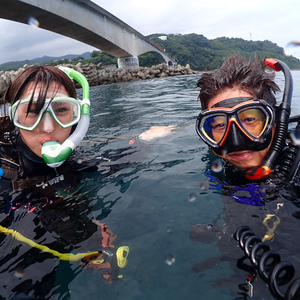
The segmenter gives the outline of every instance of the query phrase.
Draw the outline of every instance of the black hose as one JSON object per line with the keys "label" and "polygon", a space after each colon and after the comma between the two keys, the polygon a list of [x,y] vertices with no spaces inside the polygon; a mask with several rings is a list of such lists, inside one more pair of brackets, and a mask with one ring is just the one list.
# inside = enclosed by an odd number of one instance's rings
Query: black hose
{"label": "black hose", "polygon": [[290,116],[293,86],[292,76],[290,71],[286,64],[279,60],[276,60],[277,62],[276,66],[284,73],[285,79],[284,93],[283,94],[282,102],[279,107],[279,114],[277,119],[275,133],[274,137],[273,142],[267,155],[264,162],[264,166],[266,166],[272,169],[279,157],[285,145],[286,138],[288,130],[289,116]]}
{"label": "black hose", "polygon": [[287,179],[288,182],[293,181],[294,177],[296,174],[299,167],[300,157],[300,149],[298,145],[294,145],[293,143],[290,143],[289,147],[284,154],[281,161],[280,165],[278,169],[278,175],[279,177]]}
{"label": "black hose", "polygon": [[282,102],[279,107],[278,111],[279,111],[276,122],[276,127],[274,136],[273,141],[267,154],[263,162],[262,166],[254,168],[247,170],[245,177],[251,180],[259,179],[263,177],[268,175],[274,168],[281,154],[284,147],[288,131],[289,115],[290,117],[291,106],[293,87],[293,82],[291,73],[289,69],[286,64],[279,60],[267,59],[265,60],[265,64],[276,71],[283,71],[285,78],[285,83],[283,95]]}
{"label": "black hose", "polygon": [[[272,294],[276,299],[285,300],[300,300],[300,277],[292,281],[295,273],[295,270],[292,264],[288,262],[282,261],[278,252],[271,250],[269,245],[261,241],[261,239],[255,235],[251,229],[247,226],[241,226],[235,231],[234,237],[239,243],[241,249],[245,252],[254,268],[256,268],[261,278],[267,283]],[[288,284],[289,285],[285,292],[282,291],[281,287]]]}

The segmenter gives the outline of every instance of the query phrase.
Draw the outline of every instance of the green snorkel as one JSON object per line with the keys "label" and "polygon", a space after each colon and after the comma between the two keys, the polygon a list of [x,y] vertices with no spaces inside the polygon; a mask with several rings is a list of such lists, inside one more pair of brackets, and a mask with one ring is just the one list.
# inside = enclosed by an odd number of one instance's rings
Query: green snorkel
{"label": "green snorkel", "polygon": [[77,81],[81,85],[82,89],[81,112],[81,117],[74,132],[61,144],[55,141],[49,141],[44,143],[42,147],[42,156],[47,165],[54,168],[59,166],[69,157],[76,146],[78,146],[86,134],[89,126],[90,120],[90,90],[89,85],[85,77],[79,72],[67,67],[60,66],[59,68],[67,74],[71,78]]}

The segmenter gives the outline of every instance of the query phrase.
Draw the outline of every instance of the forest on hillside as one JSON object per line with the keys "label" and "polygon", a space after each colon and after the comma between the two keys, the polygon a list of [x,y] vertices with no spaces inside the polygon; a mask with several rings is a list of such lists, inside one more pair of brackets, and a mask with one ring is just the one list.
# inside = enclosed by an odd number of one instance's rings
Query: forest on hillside
{"label": "forest on hillside", "polygon": [[300,60],[294,57],[284,55],[284,49],[276,44],[268,40],[262,41],[247,41],[240,38],[232,38],[222,37],[214,39],[208,39],[202,35],[193,34],[181,35],[169,35],[155,34],[148,37],[153,41],[165,49],[166,53],[177,60],[182,65],[189,63],[192,69],[201,71],[208,70],[213,70],[221,66],[222,62],[229,56],[235,53],[239,52],[243,57],[248,58],[254,55],[264,58],[270,57],[284,61],[291,69],[300,69]]}
{"label": "forest on hillside", "polygon": [[[292,69],[296,69],[300,70],[300,60],[292,56],[288,56],[284,55],[284,49],[276,44],[268,40],[262,41],[249,41],[238,38],[234,38],[222,37],[214,39],[209,39],[202,35],[196,34],[187,34],[183,35],[179,34],[154,34],[147,37],[155,44],[164,49],[167,54],[178,62],[182,66],[189,64],[192,69],[198,71],[213,70],[221,66],[222,62],[229,56],[233,54],[239,52],[243,57],[248,58],[254,55],[257,55],[262,58],[270,57],[281,60],[287,64]],[[79,56],[71,59],[66,58],[47,60],[37,60],[39,61],[30,60],[7,63],[0,65],[0,70],[16,70],[26,64],[48,64],[55,65],[68,63],[75,64],[79,62],[86,64],[92,63],[97,64],[101,63],[105,65],[117,64],[117,58],[100,51],[93,51],[89,58]],[[139,56],[140,66],[149,67],[160,63],[156,56],[151,53],[147,53]]]}

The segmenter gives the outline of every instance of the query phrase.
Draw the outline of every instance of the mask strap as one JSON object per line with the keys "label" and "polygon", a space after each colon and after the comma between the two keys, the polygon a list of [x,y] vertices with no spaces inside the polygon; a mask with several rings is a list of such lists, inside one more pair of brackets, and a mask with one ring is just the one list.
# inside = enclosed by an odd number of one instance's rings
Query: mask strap
{"label": "mask strap", "polygon": [[242,103],[243,102],[251,100],[253,100],[253,97],[235,97],[233,98],[229,98],[221,101],[212,106],[212,108],[223,107],[228,107],[230,108]]}

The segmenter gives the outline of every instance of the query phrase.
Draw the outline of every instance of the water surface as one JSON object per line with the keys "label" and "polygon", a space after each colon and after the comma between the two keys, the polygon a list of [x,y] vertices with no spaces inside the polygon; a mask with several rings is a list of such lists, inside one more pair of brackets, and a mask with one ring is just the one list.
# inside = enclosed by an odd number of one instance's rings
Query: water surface
{"label": "water surface", "polygon": [[[204,173],[210,168],[207,146],[197,137],[194,126],[199,110],[198,91],[195,87],[199,75],[192,75],[91,87],[91,124],[87,137],[77,151],[78,158],[85,160],[92,160],[98,166],[98,172],[88,173],[80,180],[80,195],[77,200],[88,204],[88,209],[79,211],[79,216],[102,223],[117,237],[114,241],[115,246],[127,245],[130,249],[127,266],[119,272],[124,276],[114,284],[108,284],[102,277],[102,271],[95,268],[83,268],[80,262],[63,262],[49,255],[48,262],[56,268],[55,279],[48,295],[52,294],[52,299],[238,299],[240,291],[238,285],[246,282],[247,273],[235,268],[237,260],[242,256],[242,252],[231,238],[231,233],[236,227],[247,223],[261,234],[267,230],[262,224],[266,211],[274,213],[280,203],[285,202],[286,210],[280,215],[281,225],[273,246],[297,264],[297,256],[300,245],[294,243],[294,234],[299,234],[296,228],[299,224],[298,219],[290,216],[298,209],[291,201],[292,196],[280,195],[266,208],[237,203],[230,195],[222,195],[215,187],[217,183]],[[33,234],[31,238],[45,244],[59,238],[49,227],[42,228],[40,222],[37,229],[33,212],[23,208],[16,212],[19,218],[17,230],[22,231],[25,225],[35,232],[43,231],[42,240]],[[144,142],[138,139],[139,134],[153,126],[168,126],[177,126],[170,135]],[[96,234],[85,237],[70,250],[74,252],[94,251],[101,248],[101,240],[97,246]],[[293,114],[300,113],[299,72],[293,72],[295,84],[295,96],[293,102]],[[204,237],[190,238],[193,226],[207,224],[214,226],[205,228],[209,231],[212,227],[217,230],[212,235],[204,231]],[[33,263],[20,278],[38,277],[39,273],[38,263]],[[2,270],[0,276],[15,278],[12,266],[15,262],[14,258],[5,257],[11,262],[10,266]],[[255,299],[271,299],[267,286],[261,285]],[[22,244],[18,241],[4,240],[1,245],[7,252],[10,247]],[[76,209],[76,200],[65,204]],[[282,86],[283,78],[280,74],[276,80]],[[18,261],[26,260],[19,254]],[[1,220],[5,220],[6,214],[2,213]]]}

